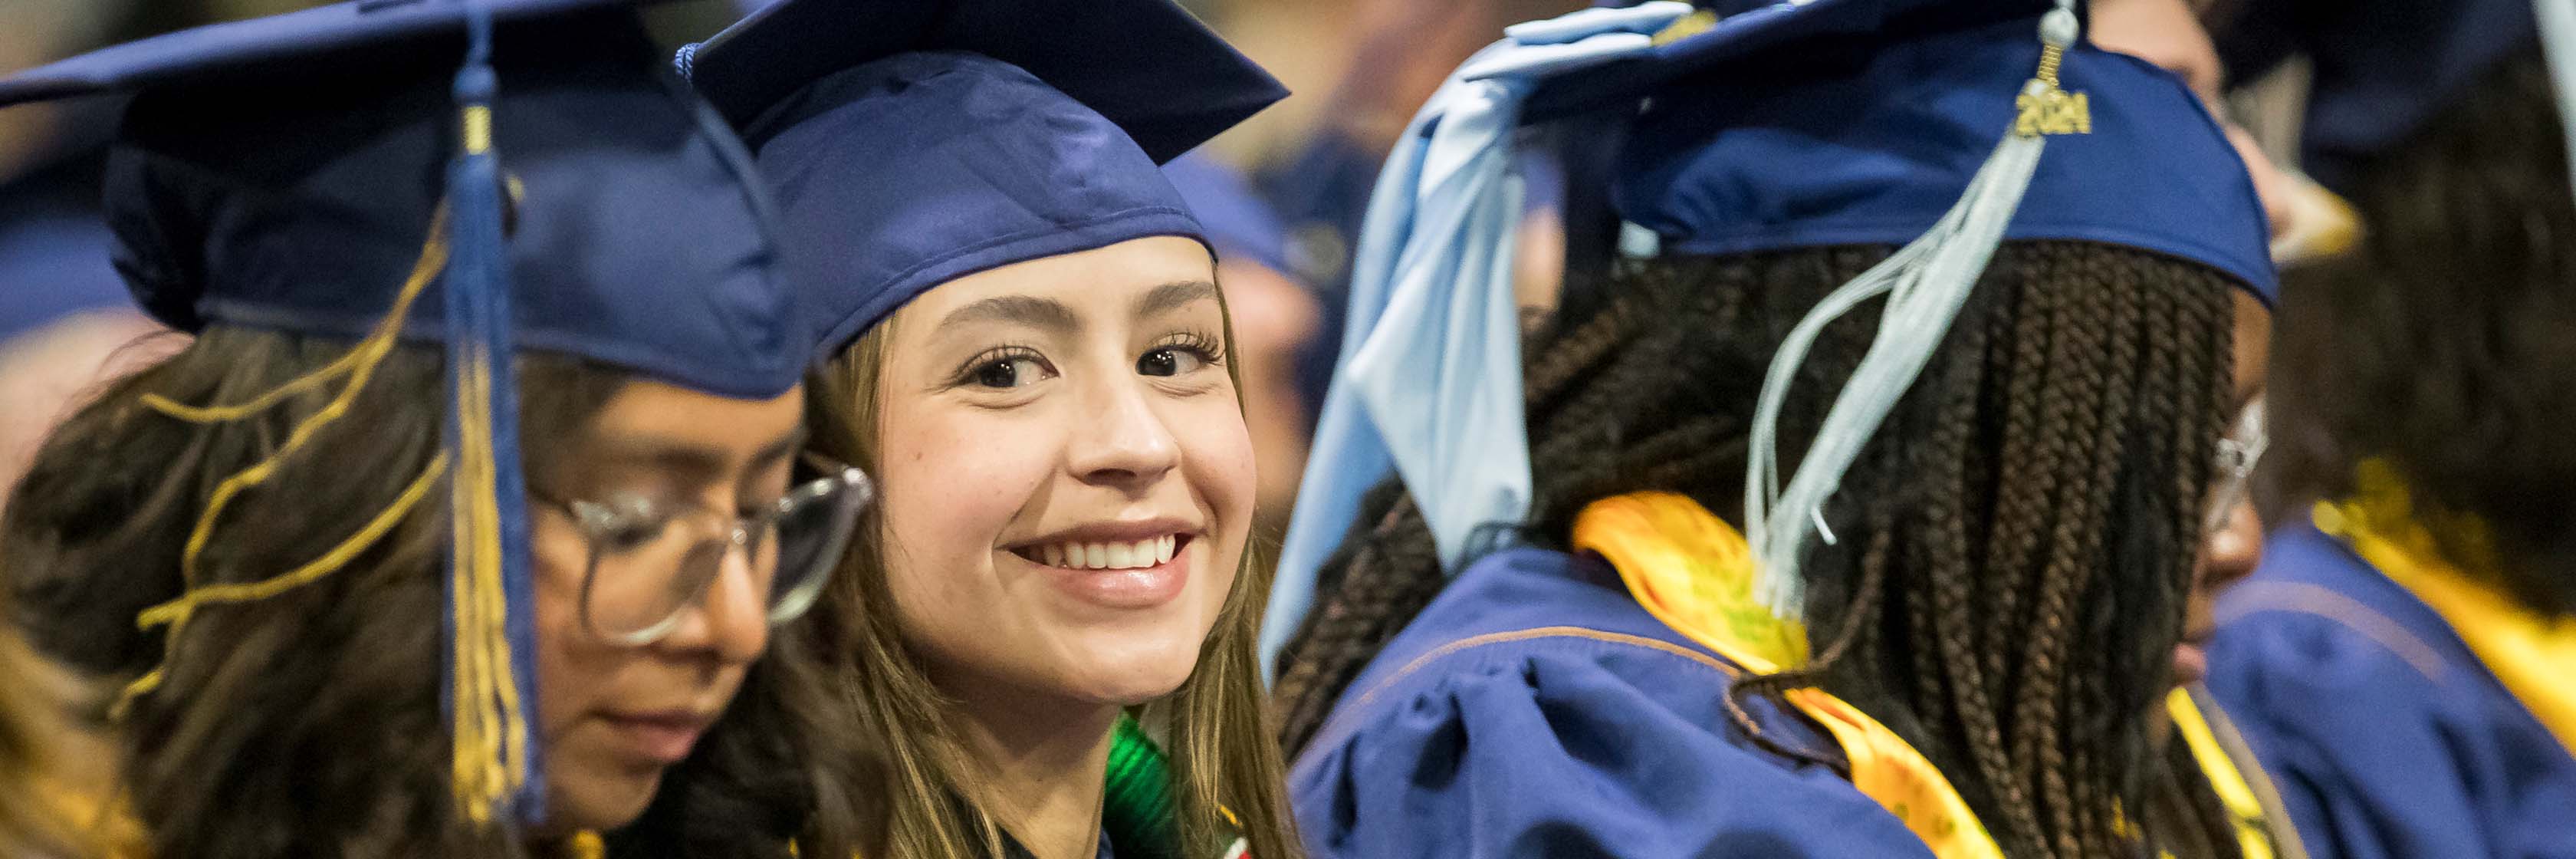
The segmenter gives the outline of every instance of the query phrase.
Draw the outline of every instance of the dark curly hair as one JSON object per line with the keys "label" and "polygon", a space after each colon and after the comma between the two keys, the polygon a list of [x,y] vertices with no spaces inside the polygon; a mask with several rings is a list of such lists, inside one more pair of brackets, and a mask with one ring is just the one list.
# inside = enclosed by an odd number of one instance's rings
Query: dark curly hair
{"label": "dark curly hair", "polygon": [[[1807,622],[1822,648],[1805,669],[1739,683],[1738,699],[1818,685],[1883,720],[1945,772],[2013,857],[2112,856],[2135,848],[2115,817],[2135,809],[2162,845],[2215,843],[2206,855],[2237,856],[2224,813],[2185,755],[2150,747],[2149,714],[2169,689],[2170,655],[2181,634],[2211,460],[2230,405],[2233,280],[2197,264],[2121,246],[2055,241],[2005,244],[1931,365],[1852,469],[1829,516],[1840,542],[1811,552]],[[1562,316],[1536,338],[1525,369],[1536,496],[1522,539],[1565,550],[1574,516],[1594,500],[1644,489],[1685,493],[1728,520],[1740,520],[1748,424],[1765,369],[1782,337],[1824,294],[1887,256],[1885,247],[1849,247],[1651,261],[1577,290]],[[1399,483],[1389,481],[1368,495],[1352,535],[1324,567],[1320,604],[1284,653],[1278,696],[1291,751],[1306,744],[1349,682],[1443,587],[1428,530]],[[1784,450],[1798,451],[1867,347],[1875,317],[1863,313],[1830,326],[1810,357],[1783,418]],[[2189,810],[2183,823],[2155,811],[2159,794]],[[1842,767],[1837,751],[1780,750]]]}
{"label": "dark curly hair", "polygon": [[[159,690],[139,698],[114,729],[121,752],[115,779],[143,831],[149,854],[166,859],[298,856],[515,857],[550,851],[462,821],[448,790],[449,727],[440,712],[442,556],[449,528],[443,504],[415,508],[340,572],[262,602],[208,609],[186,626]],[[331,364],[350,351],[345,341],[215,326],[169,360],[114,383],[57,429],[10,500],[0,524],[0,577],[29,641],[45,654],[114,688],[163,660],[164,633],[137,631],[137,613],[182,593],[181,558],[193,525],[219,482],[277,451],[297,423],[325,407],[331,391],[300,392],[254,418],[205,427],[167,418],[141,404],[145,392],[185,403],[238,403]],[[704,847],[708,856],[786,856],[789,837],[835,849],[855,843],[852,803],[835,793],[849,762],[811,656],[783,634],[692,757],[666,775],[656,802],[637,827],[663,834],[669,850]],[[444,357],[434,347],[401,345],[388,352],[343,419],[284,461],[268,485],[239,496],[200,560],[199,583],[260,581],[324,553],[391,503],[439,454]],[[527,459],[532,473],[563,456],[570,439],[625,383],[625,375],[558,356],[519,359]]]}
{"label": "dark curly hair", "polygon": [[2287,275],[2269,408],[2276,428],[2266,512],[2350,491],[2354,467],[2362,458],[2384,458],[2406,480],[2419,502],[2441,514],[2474,516],[2488,527],[2491,546],[2443,545],[2444,552],[2534,610],[2558,616],[2576,614],[2576,492],[2576,362],[2576,218],[2559,109],[2543,57],[2536,45],[2509,58],[2419,131],[2355,167],[2347,195],[2362,219],[2365,240],[2353,255]]}

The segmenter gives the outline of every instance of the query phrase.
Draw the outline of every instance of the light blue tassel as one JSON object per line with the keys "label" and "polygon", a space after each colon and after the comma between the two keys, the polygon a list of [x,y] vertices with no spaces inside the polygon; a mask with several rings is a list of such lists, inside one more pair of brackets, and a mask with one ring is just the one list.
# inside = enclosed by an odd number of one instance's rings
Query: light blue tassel
{"label": "light blue tassel", "polygon": [[2570,164],[2571,181],[2576,181],[2576,0],[2535,0],[2535,15],[2546,61],[2553,83]]}
{"label": "light blue tassel", "polygon": [[1517,27],[1462,65],[1412,120],[1376,184],[1355,257],[1343,346],[1279,564],[1260,645],[1265,678],[1274,672],[1278,653],[1312,607],[1316,570],[1352,524],[1360,496],[1392,467],[1402,476],[1430,524],[1444,569],[1454,575],[1478,527],[1516,525],[1526,514],[1531,487],[1521,386],[1518,314],[1511,275],[1523,193],[1513,149],[1522,100],[1545,78],[1643,53],[1652,47],[1651,35],[1693,11],[1689,3],[1661,0],[1630,8],[1589,10]]}
{"label": "light blue tassel", "polygon": [[[1779,617],[1799,619],[1804,607],[1803,555],[1811,528],[1828,545],[1834,538],[1824,527],[1825,509],[1857,456],[1929,362],[1994,253],[2027,190],[2046,145],[2046,135],[2008,132],[1957,202],[1930,231],[1825,298],[1791,330],[1768,369],[1750,434],[1745,499],[1746,534],[1757,563],[1755,594]],[[1839,393],[1785,491],[1779,481],[1778,421],[1792,381],[1817,337],[1829,323],[1882,294],[1887,299],[1875,337],[1849,381]],[[2063,0],[2041,20],[2042,43],[2054,50],[2023,93],[2033,97],[2055,92],[2056,57],[2075,44],[2081,29],[2070,0]]]}

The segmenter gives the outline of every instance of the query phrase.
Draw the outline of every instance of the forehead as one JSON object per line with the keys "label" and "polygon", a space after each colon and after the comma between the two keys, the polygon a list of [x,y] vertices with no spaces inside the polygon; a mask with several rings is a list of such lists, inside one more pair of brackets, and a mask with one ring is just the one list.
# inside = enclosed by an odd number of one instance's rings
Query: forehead
{"label": "forehead", "polygon": [[639,379],[626,382],[606,401],[591,422],[592,441],[652,447],[685,447],[725,450],[770,443],[779,435],[791,433],[801,424],[803,395],[802,386],[771,399],[741,399],[725,397],[651,380]]}
{"label": "forehead", "polygon": [[1029,296],[1059,301],[1080,316],[1125,311],[1138,296],[1168,283],[1214,280],[1214,259],[1204,245],[1187,237],[1159,236],[1128,240],[1100,248],[1024,261],[958,278],[928,290],[896,314],[906,321],[898,330],[922,331],[934,326],[952,312],[986,299],[1008,296]]}

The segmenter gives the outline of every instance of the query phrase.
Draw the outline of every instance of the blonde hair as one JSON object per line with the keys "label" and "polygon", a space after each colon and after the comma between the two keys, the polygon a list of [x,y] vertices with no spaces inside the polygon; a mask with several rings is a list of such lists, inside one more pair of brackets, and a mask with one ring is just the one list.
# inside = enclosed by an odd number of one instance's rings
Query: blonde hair
{"label": "blonde hair", "polygon": [[[817,613],[830,643],[841,691],[878,743],[884,822],[871,855],[909,859],[999,855],[1001,832],[985,808],[984,786],[975,783],[976,765],[946,716],[952,704],[930,681],[919,658],[906,647],[888,585],[881,514],[869,509]],[[1254,647],[1268,588],[1268,570],[1247,546],[1233,584],[1188,680],[1172,693],[1137,710],[1140,720],[1168,745],[1182,855],[1217,855],[1232,832],[1241,832],[1253,857],[1295,859],[1297,852],[1286,807],[1283,766],[1271,729]],[[808,385],[813,447],[823,454],[873,471],[880,453],[881,385],[894,319],[879,324],[821,369]],[[1228,354],[1234,354],[1229,312],[1223,329]],[[1240,392],[1239,373],[1231,360],[1225,368]]]}
{"label": "blonde hair", "polygon": [[93,763],[105,757],[105,743],[78,727],[70,712],[74,702],[87,696],[66,674],[31,651],[12,629],[0,627],[0,707],[0,856],[90,857],[108,855],[111,845],[125,842],[110,825],[120,822],[107,816],[111,800],[102,768]]}

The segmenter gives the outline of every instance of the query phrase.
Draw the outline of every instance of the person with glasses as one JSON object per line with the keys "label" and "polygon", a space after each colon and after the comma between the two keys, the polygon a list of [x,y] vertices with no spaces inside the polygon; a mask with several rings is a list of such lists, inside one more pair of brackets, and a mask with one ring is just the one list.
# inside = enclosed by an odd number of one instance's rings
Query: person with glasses
{"label": "person with glasses", "polygon": [[727,856],[852,855],[866,803],[813,801],[848,794],[851,736],[809,651],[786,629],[822,590],[871,486],[857,470],[804,455],[802,372],[810,355],[766,197],[738,140],[668,69],[627,1],[473,0],[461,3],[350,3],[158,36],[0,78],[0,104],[105,93],[131,99],[106,161],[105,200],[118,270],[145,311],[194,337],[165,360],[105,388],[47,441],[0,523],[0,577],[35,648],[106,685],[94,711],[120,744],[110,805],[140,830],[134,853],[165,857],[518,857],[597,851],[596,830],[644,829],[684,850],[720,844]]}
{"label": "person with glasses", "polygon": [[2263,471],[2268,506],[2280,511],[2258,572],[2220,600],[2208,682],[2274,780],[2313,857],[2451,857],[2493,859],[2576,856],[2576,539],[2576,432],[2576,257],[2576,191],[2570,191],[2571,120],[2576,120],[2576,5],[2558,0],[2373,1],[2324,5],[2243,2],[2224,26],[2223,49],[2249,70],[2304,54],[2313,73],[2300,145],[2304,168],[2352,203],[2362,227],[2353,252],[2288,277],[2271,405],[2277,445]]}
{"label": "person with glasses", "polygon": [[951,0],[908,4],[783,0],[679,56],[693,83],[742,130],[781,205],[789,258],[822,341],[811,393],[812,449],[869,470],[882,499],[862,521],[820,618],[848,703],[881,746],[882,774],[847,791],[886,798],[885,828],[872,856],[1292,858],[1279,772],[1251,650],[1265,586],[1252,552],[1257,486],[1234,334],[1211,237],[1158,167],[1284,96],[1277,82],[1169,0]]}
{"label": "person with glasses", "polygon": [[[2244,520],[2233,486],[2258,441],[2228,428],[2260,389],[2274,284],[2264,209],[2246,165],[2203,100],[2172,72],[2105,48],[2074,2],[1813,2],[1800,4],[1654,3],[1524,25],[1466,67],[1416,121],[1418,151],[1392,158],[1354,291],[1383,281],[1385,309],[1346,357],[1313,460],[1383,456],[1392,477],[1367,488],[1310,468],[1290,535],[1283,564],[1272,622],[1290,630],[1277,687],[1292,753],[1291,792],[1310,853],[1331,856],[1817,856],[2059,857],[2280,855],[2236,828],[2225,797],[2244,782],[2204,770],[2183,743],[2154,743],[2155,723],[2192,667],[2194,584],[2242,576],[2251,555],[2213,549],[2211,522]],[[1458,354],[1514,335],[1508,314],[1442,317],[1413,307],[1509,307],[1508,279],[1491,276],[1514,125],[1554,120],[1622,125],[1611,194],[1627,224],[1620,263],[1568,302],[1519,350],[1496,350],[1522,372],[1447,381],[1393,357]],[[1476,445],[1425,443],[1409,426],[1503,428]]]}

